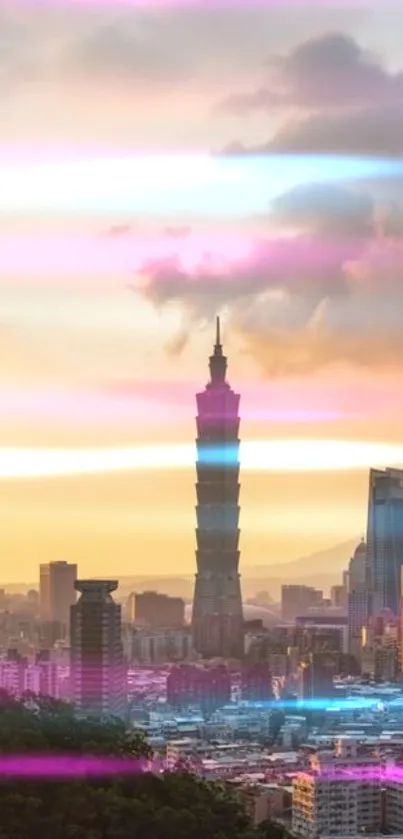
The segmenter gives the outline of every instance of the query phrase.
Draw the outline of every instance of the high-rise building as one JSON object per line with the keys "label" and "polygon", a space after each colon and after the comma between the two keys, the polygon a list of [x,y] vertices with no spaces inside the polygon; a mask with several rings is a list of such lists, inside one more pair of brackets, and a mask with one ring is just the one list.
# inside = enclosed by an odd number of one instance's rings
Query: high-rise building
{"label": "high-rise building", "polygon": [[303,615],[312,607],[318,606],[322,605],[323,599],[323,592],[309,586],[303,585],[295,585],[291,584],[282,586],[281,595],[281,609],[282,619],[287,622],[294,622],[299,615]]}
{"label": "high-rise building", "polygon": [[318,700],[331,698],[334,694],[333,676],[334,670],[334,657],[330,654],[311,653],[309,657],[309,662],[301,668],[300,677],[300,697],[304,700]]}
{"label": "high-rise building", "polygon": [[228,669],[223,665],[203,667],[191,664],[187,665],[182,664],[172,667],[167,679],[167,700],[169,705],[176,708],[181,708],[189,706],[199,706],[204,713],[208,714],[230,702],[231,692],[231,678]]}
{"label": "high-rise building", "polygon": [[257,662],[252,664],[246,663],[243,668],[241,675],[241,692],[242,700],[257,702],[264,702],[273,699],[272,677],[271,673],[266,662]]}
{"label": "high-rise building", "polygon": [[78,712],[106,715],[124,716],[126,707],[127,684],[126,671],[123,654],[121,611],[120,605],[112,598],[111,593],[118,588],[118,581],[92,580],[77,580],[74,587],[82,594],[76,604],[71,607],[71,620],[70,641],[72,698]]}
{"label": "high-rise building", "polygon": [[354,590],[365,585],[366,581],[367,550],[365,540],[361,538],[361,542],[357,546],[352,557],[351,558],[349,564],[347,578],[347,586],[349,591]]}
{"label": "high-rise building", "polygon": [[348,651],[358,659],[360,658],[363,640],[363,629],[366,623],[368,615],[368,594],[366,590],[360,589],[349,591],[348,600]]}
{"label": "high-rise building", "polygon": [[64,634],[68,634],[68,630],[70,618],[70,608],[76,601],[75,582],[77,578],[77,565],[62,561],[40,564],[40,617],[43,622],[58,623],[64,628]]}
{"label": "high-rise building", "polygon": [[295,629],[295,644],[298,649],[299,655],[302,660],[312,653],[343,652],[347,650],[347,630],[345,618],[331,618],[325,623],[305,618],[297,618],[297,623]]}
{"label": "high-rise building", "polygon": [[369,604],[369,594],[366,579],[366,568],[367,564],[366,553],[366,545],[363,539],[356,549],[349,563],[348,578],[348,649],[351,654],[359,658],[361,653],[363,628],[366,624],[368,616]]}
{"label": "high-rise building", "polygon": [[347,588],[343,585],[336,585],[331,587],[330,597],[331,601],[332,607],[336,608],[345,609],[347,606]]}
{"label": "high-rise building", "polygon": [[153,591],[146,591],[142,593],[136,593],[134,597],[135,613],[134,617],[136,622],[140,622],[151,627],[174,627],[178,628],[184,626],[185,620],[185,603],[183,599],[179,597],[173,597]]}
{"label": "high-rise building", "polygon": [[380,834],[382,826],[382,796],[379,763],[376,758],[360,754],[356,742],[352,739],[342,737],[336,745],[335,756],[328,752],[318,753],[311,758],[311,770],[298,773],[293,783],[292,824],[292,834],[303,839],[312,839],[332,837],[356,837],[362,835]]}
{"label": "high-rise building", "polygon": [[401,593],[401,569],[403,565],[403,470],[389,468],[384,470],[370,469],[367,530],[366,571],[367,588],[369,593],[369,615],[375,615],[385,608],[390,609],[396,617],[400,612]]}
{"label": "high-rise building", "polygon": [[390,777],[385,785],[385,826],[389,833],[398,836],[403,835],[403,782],[399,771],[401,767],[398,767],[395,776]]}
{"label": "high-rise building", "polygon": [[196,561],[197,565],[192,618],[193,641],[196,652],[205,658],[220,657],[242,658],[244,643],[244,629],[239,567],[239,436],[239,406],[240,396],[232,390],[226,380],[227,360],[223,353],[220,336],[220,323],[217,317],[217,329],[214,350],[209,362],[210,380],[203,392],[197,394],[197,479],[196,488],[197,500]]}

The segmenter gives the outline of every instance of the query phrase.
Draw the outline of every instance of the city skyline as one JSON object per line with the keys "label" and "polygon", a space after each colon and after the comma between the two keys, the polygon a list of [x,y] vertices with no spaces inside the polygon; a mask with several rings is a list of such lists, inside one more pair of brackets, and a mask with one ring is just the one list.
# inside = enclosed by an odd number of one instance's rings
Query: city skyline
{"label": "city skyline", "polygon": [[[263,472],[242,467],[242,567],[287,561],[365,533],[368,469],[402,465],[401,276],[402,261],[399,157],[403,146],[401,111],[401,65],[396,6],[389,18],[370,1],[356,6],[227,8],[105,9],[45,6],[34,14],[16,4],[2,9],[2,25],[8,45],[6,76],[12,94],[1,103],[0,166],[2,177],[0,248],[0,433],[3,473],[10,448],[21,475],[13,480],[0,472],[1,555],[10,558],[1,577],[4,583],[36,579],[39,564],[62,559],[79,565],[81,576],[142,574],[145,562],[150,575],[194,572],[194,466],[81,475],[77,451],[193,444],[194,394],[202,387],[215,317],[221,314],[233,388],[242,394],[244,445],[259,441],[294,441],[298,457],[312,445],[312,463],[293,472],[286,460]],[[24,477],[25,449],[70,451],[77,474],[36,479]],[[374,460],[371,446],[355,467],[352,452],[357,443],[396,445]],[[140,178],[135,207],[121,180]],[[40,161],[40,168],[27,170],[37,187],[26,193],[24,168]],[[327,442],[328,471],[318,471],[324,449],[314,445]],[[309,155],[309,159],[271,159],[270,154]],[[342,155],[331,166],[320,154]],[[339,443],[351,444],[340,461]],[[393,157],[388,174],[379,165]],[[212,161],[210,152],[228,151]],[[77,170],[71,161],[88,161]],[[99,157],[98,170],[87,162]]]}
{"label": "city skyline", "polygon": [[52,839],[86,835],[143,839],[219,837],[226,839],[335,839],[389,835],[403,839],[403,340],[403,0],[276,0],[0,0],[0,631],[0,820],[5,836]]}

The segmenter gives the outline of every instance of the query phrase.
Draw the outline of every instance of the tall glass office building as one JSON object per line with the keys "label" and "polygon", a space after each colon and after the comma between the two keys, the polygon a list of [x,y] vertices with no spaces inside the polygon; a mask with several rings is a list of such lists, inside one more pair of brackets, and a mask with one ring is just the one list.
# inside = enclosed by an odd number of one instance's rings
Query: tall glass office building
{"label": "tall glass office building", "polygon": [[366,579],[369,598],[369,615],[376,615],[383,609],[390,609],[396,616],[400,614],[401,594],[401,578],[403,563],[403,470],[389,468],[382,470],[370,469],[367,532],[367,546]]}

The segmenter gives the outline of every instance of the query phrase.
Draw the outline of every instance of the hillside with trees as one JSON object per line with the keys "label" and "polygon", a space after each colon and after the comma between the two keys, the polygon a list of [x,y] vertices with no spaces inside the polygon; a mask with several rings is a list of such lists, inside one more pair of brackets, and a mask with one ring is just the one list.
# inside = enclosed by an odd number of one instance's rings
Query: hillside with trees
{"label": "hillside with trees", "polygon": [[23,779],[4,774],[7,756],[70,756],[90,755],[142,760],[150,756],[147,744],[139,734],[128,734],[124,724],[117,720],[77,719],[70,706],[53,700],[28,698],[19,702],[2,692],[0,696],[0,839],[118,839],[234,839],[285,839],[284,831],[271,823],[255,829],[242,808],[220,783],[206,782],[186,772],[154,774],[147,772],[111,776],[70,779],[54,777],[32,777]]}

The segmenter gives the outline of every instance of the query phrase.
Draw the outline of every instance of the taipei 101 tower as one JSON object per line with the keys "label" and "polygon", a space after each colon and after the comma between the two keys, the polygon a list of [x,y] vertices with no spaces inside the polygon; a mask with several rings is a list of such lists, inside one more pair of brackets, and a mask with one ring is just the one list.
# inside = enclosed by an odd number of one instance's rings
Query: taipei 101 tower
{"label": "taipei 101 tower", "polygon": [[197,478],[196,489],[197,499],[196,560],[197,564],[192,619],[193,643],[196,652],[204,658],[242,658],[244,643],[243,618],[239,568],[239,436],[239,395],[233,392],[226,380],[227,360],[223,353],[220,335],[220,322],[217,318],[215,347],[209,361],[210,379],[203,392],[197,394],[197,459],[196,466]]}

